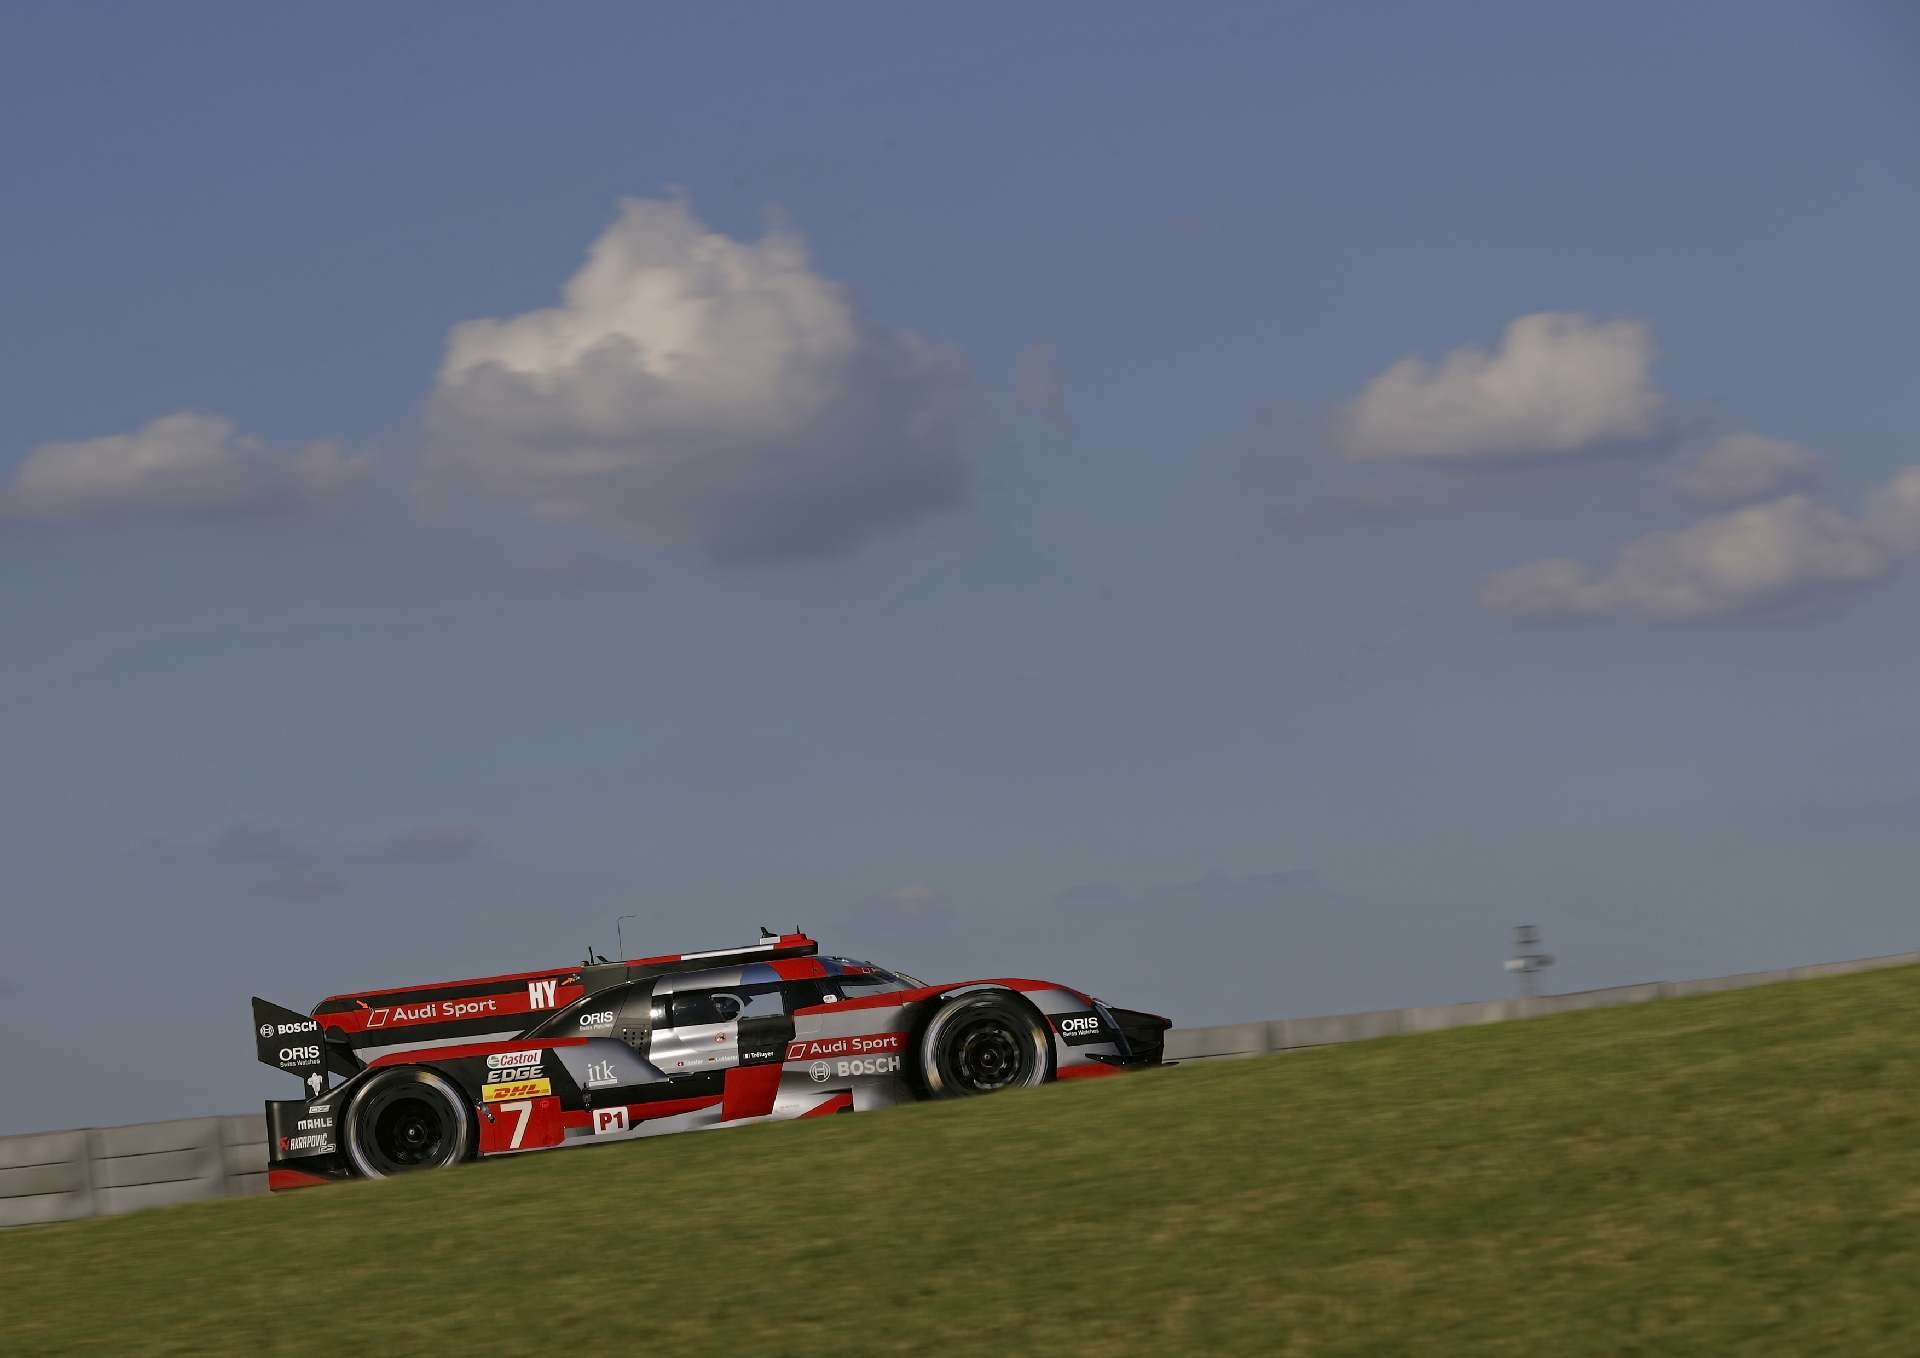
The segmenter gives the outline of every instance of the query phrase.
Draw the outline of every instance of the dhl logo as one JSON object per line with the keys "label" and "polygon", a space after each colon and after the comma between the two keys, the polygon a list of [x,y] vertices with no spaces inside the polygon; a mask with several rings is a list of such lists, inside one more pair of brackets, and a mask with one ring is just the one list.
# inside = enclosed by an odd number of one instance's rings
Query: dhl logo
{"label": "dhl logo", "polygon": [[490,1103],[546,1096],[551,1092],[550,1080],[542,1078],[501,1084],[484,1084],[481,1089],[483,1102]]}

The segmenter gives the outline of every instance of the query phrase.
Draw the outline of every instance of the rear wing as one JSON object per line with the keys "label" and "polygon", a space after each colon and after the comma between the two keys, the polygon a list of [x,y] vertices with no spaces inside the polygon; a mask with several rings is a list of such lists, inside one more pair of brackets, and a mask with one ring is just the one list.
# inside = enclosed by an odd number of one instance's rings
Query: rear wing
{"label": "rear wing", "polygon": [[309,1098],[317,1096],[326,1085],[329,1072],[348,1076],[362,1068],[363,1063],[315,1019],[254,996],[251,1000],[256,1056],[261,1063],[297,1076],[307,1088]]}

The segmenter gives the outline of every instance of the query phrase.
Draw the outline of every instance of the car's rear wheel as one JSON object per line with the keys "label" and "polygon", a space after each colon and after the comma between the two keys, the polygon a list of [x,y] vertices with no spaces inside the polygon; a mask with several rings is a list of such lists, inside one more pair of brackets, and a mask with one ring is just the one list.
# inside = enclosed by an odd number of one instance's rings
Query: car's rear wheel
{"label": "car's rear wheel", "polygon": [[472,1122],[458,1089],[444,1076],[425,1068],[401,1068],[377,1074],[357,1095],[346,1116],[344,1149],[357,1174],[375,1178],[451,1165],[466,1158],[472,1145]]}
{"label": "car's rear wheel", "polygon": [[969,1096],[1043,1084],[1052,1076],[1053,1060],[1051,1037],[1041,1017],[1023,1001],[1007,993],[982,993],[955,997],[942,1005],[929,1022],[920,1040],[918,1062],[921,1081],[931,1097]]}

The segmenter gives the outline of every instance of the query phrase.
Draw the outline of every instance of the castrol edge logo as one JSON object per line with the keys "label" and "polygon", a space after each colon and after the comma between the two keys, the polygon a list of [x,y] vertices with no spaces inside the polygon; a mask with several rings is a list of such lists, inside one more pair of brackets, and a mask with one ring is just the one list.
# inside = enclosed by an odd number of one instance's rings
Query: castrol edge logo
{"label": "castrol edge logo", "polygon": [[897,1053],[905,1050],[908,1034],[901,1032],[794,1041],[789,1044],[786,1061],[810,1061],[887,1053]]}

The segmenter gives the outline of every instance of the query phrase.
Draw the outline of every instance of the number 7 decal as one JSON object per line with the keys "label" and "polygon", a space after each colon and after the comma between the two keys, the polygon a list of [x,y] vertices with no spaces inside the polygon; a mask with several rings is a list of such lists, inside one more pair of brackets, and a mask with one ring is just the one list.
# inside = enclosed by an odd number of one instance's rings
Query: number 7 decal
{"label": "number 7 decal", "polygon": [[533,1106],[533,1100],[517,1100],[496,1105],[502,1114],[514,1114],[516,1119],[507,1149],[514,1150],[521,1148]]}
{"label": "number 7 decal", "polygon": [[524,1150],[537,1150],[561,1144],[565,1135],[559,1099],[550,1095],[483,1105],[480,1129],[480,1154],[484,1156]]}

